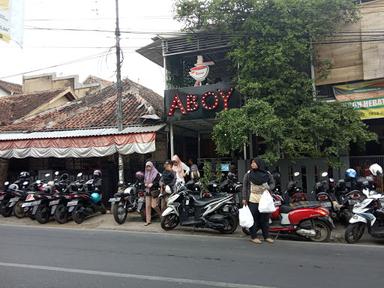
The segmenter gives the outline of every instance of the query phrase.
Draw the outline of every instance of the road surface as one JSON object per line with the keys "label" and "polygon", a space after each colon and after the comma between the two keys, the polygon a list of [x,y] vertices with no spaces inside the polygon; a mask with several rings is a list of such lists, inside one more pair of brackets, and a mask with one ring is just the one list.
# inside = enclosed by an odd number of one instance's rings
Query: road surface
{"label": "road surface", "polygon": [[281,240],[272,245],[265,243],[257,246],[245,239],[214,236],[171,235],[164,233],[152,233],[76,230],[48,228],[0,226],[0,288],[53,288],[76,287],[80,288],[115,287],[232,287],[236,288],[303,287],[349,287],[381,287],[384,281],[383,270],[384,246],[332,244],[320,244],[305,242]]}

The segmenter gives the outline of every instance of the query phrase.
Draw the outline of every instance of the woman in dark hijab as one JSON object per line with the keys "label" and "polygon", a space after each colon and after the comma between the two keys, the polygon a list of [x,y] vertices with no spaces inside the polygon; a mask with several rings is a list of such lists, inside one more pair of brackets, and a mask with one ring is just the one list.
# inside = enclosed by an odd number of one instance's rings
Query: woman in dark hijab
{"label": "woman in dark hijab", "polygon": [[257,233],[260,228],[262,231],[263,237],[266,242],[271,243],[275,242],[269,237],[269,223],[270,213],[260,213],[258,209],[259,204],[261,196],[265,190],[269,190],[273,189],[274,183],[273,177],[267,170],[262,160],[258,158],[251,160],[251,168],[245,175],[243,181],[243,207],[248,205],[254,219],[254,225],[250,229],[251,241],[256,244],[260,244],[261,240],[257,237]]}

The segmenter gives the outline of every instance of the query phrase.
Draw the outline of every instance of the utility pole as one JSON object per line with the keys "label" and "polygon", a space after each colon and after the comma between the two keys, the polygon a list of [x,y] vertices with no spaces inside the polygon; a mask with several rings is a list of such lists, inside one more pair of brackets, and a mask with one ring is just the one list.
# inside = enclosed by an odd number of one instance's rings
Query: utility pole
{"label": "utility pole", "polygon": [[[116,47],[116,62],[117,66],[116,71],[116,80],[117,100],[116,119],[118,131],[123,131],[123,122],[122,99],[122,90],[123,90],[121,78],[121,55],[120,38],[119,15],[119,0],[115,0],[116,5],[116,27],[115,31]],[[118,151],[118,162],[119,182],[124,182],[124,164],[123,157]]]}

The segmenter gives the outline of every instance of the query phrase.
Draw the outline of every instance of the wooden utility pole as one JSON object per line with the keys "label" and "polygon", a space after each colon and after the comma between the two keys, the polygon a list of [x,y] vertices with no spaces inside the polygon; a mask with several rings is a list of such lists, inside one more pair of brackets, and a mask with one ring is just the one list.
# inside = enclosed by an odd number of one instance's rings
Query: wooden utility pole
{"label": "wooden utility pole", "polygon": [[[118,131],[123,131],[123,121],[122,98],[122,94],[123,90],[121,78],[121,55],[120,38],[119,15],[119,0],[115,0],[116,5],[116,27],[115,31],[116,47],[116,80],[117,100],[116,119]],[[118,162],[119,178],[119,182],[124,182],[124,165],[123,156],[118,152]]]}

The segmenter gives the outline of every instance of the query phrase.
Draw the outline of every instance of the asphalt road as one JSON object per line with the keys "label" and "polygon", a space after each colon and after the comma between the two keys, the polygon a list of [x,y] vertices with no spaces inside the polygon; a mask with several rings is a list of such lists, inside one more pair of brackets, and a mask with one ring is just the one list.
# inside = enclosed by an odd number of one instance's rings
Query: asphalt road
{"label": "asphalt road", "polygon": [[293,241],[278,241],[272,245],[265,243],[256,246],[245,239],[214,236],[194,236],[151,233],[75,230],[0,226],[0,288],[26,287],[31,288],[93,287],[150,287],[233,287],[237,288],[254,287],[312,287],[382,287],[384,280],[383,271],[384,246],[376,246],[335,244],[321,244]]}

